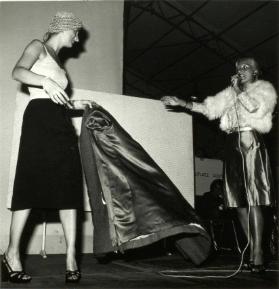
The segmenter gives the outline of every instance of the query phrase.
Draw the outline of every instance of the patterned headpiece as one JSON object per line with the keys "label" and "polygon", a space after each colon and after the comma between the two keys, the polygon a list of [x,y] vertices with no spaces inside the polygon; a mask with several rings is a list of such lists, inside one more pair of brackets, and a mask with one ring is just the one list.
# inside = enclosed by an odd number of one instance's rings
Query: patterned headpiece
{"label": "patterned headpiece", "polygon": [[76,17],[73,13],[69,12],[57,12],[55,16],[53,18],[49,26],[48,31],[50,33],[56,33],[69,30],[78,30],[82,28],[82,23],[80,19]]}

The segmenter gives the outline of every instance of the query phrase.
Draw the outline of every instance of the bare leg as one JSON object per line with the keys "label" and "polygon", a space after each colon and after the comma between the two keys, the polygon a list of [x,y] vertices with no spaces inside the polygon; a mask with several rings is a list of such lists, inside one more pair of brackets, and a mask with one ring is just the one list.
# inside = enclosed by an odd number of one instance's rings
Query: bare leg
{"label": "bare leg", "polygon": [[66,260],[66,266],[67,270],[71,270],[72,271],[77,269],[77,265],[75,256],[76,252],[75,247],[76,239],[76,235],[77,211],[74,209],[68,209],[66,210],[61,210],[59,211],[60,217],[64,232],[66,241],[67,250],[66,255],[67,253]]}
{"label": "bare leg", "polygon": [[[243,208],[239,207],[238,209],[237,207],[237,212],[240,223],[243,230],[246,236],[246,237],[248,241],[248,210],[247,208]],[[254,241],[252,237],[251,230],[251,225],[250,226],[249,230],[250,234],[250,255],[249,260],[250,262],[254,262],[254,253],[253,249],[254,245]],[[250,219],[251,221],[251,211],[250,213]],[[250,221],[250,224],[252,223]]]}
{"label": "bare leg", "polygon": [[11,267],[14,271],[21,271],[22,269],[22,265],[20,259],[20,254],[19,249],[21,236],[28,217],[30,213],[31,209],[24,209],[26,210],[21,210],[13,211],[12,213],[12,217],[11,221],[10,230],[9,244],[5,254],[8,262]]}
{"label": "bare leg", "polygon": [[253,239],[254,248],[253,253],[254,264],[256,265],[263,264],[264,260],[263,259],[263,254],[262,243],[263,235],[264,219],[262,209],[260,206],[254,206],[252,207],[251,208],[251,218],[250,216],[251,231]]}

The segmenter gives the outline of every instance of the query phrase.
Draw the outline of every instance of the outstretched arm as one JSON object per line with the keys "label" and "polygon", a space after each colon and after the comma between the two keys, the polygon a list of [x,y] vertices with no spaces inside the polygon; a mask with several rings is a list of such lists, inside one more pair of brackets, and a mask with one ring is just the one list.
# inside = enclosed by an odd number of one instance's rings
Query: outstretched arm
{"label": "outstretched arm", "polygon": [[192,102],[188,102],[179,98],[178,98],[175,96],[165,96],[161,98],[161,100],[166,107],[180,107],[191,110],[193,106],[193,104]]}
{"label": "outstretched arm", "polygon": [[[215,95],[206,97],[202,103],[193,101],[186,101],[178,98],[174,96],[166,96],[161,99],[163,103],[164,103],[166,107],[173,107],[177,106],[179,107],[183,107],[192,111],[200,113],[207,117],[209,120],[220,118],[229,105],[232,99],[233,92],[232,87],[228,87]],[[194,99],[193,95],[191,98]]]}

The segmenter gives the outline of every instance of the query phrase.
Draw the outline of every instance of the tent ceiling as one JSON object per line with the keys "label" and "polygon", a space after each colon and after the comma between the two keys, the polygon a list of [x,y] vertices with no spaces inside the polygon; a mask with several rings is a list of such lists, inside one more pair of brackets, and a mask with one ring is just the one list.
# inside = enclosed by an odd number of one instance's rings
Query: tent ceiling
{"label": "tent ceiling", "polygon": [[194,94],[201,96],[212,94],[229,84],[230,75],[234,74],[234,62],[237,57],[244,55],[253,55],[260,62],[265,78],[271,80],[277,87],[278,49],[278,11],[279,3],[275,1],[166,1],[134,1],[125,1],[125,41],[124,64],[124,83],[125,93],[155,98],[168,94],[173,94],[187,97]]}
{"label": "tent ceiling", "polygon": [[[235,74],[234,63],[238,57],[249,55],[255,57],[261,65],[264,78],[272,82],[278,90],[278,35],[279,25],[278,21],[279,1],[240,1],[228,0],[219,1],[157,0],[152,1],[130,0],[125,2],[124,17],[125,21],[124,62],[124,94],[158,99],[163,95],[176,95],[186,98],[196,94],[202,100],[205,96],[214,94],[230,84],[230,76]],[[196,153],[202,151],[201,155],[205,157],[222,158],[223,154],[223,136],[215,123],[209,122],[196,115],[194,119],[194,145]],[[273,130],[268,136],[271,155],[278,156],[277,133],[278,126],[274,126]]]}

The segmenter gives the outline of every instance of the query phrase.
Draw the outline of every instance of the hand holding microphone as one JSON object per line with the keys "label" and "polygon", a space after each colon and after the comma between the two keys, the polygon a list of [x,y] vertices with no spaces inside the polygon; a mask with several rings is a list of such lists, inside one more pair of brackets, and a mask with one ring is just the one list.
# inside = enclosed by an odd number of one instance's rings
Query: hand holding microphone
{"label": "hand holding microphone", "polygon": [[231,85],[237,94],[241,93],[241,89],[239,87],[239,76],[240,75],[236,74],[232,76],[231,79]]}

